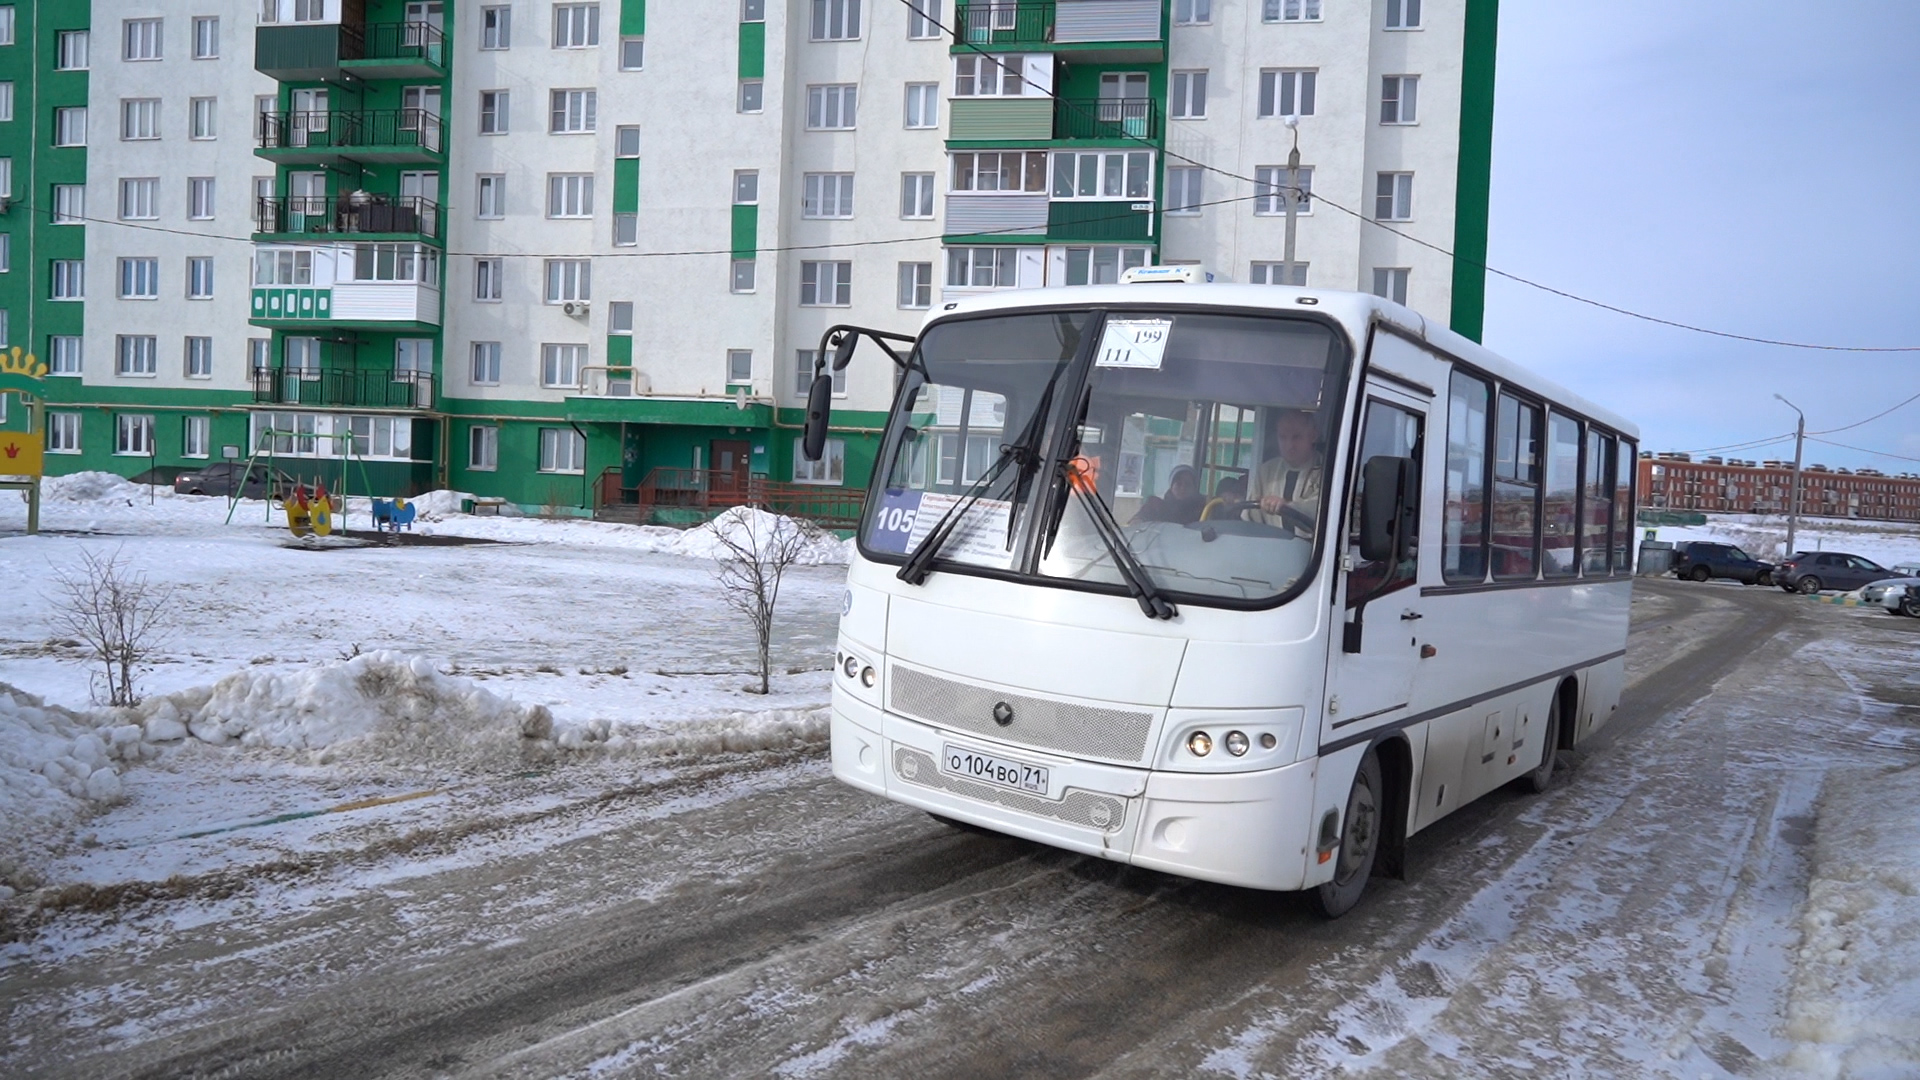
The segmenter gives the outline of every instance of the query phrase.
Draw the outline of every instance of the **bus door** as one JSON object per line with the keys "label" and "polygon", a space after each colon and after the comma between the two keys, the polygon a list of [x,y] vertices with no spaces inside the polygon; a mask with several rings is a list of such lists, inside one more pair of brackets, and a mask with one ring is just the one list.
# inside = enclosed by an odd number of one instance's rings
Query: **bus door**
{"label": "bus door", "polygon": [[[1415,554],[1402,560],[1366,560],[1359,555],[1358,530],[1366,461],[1377,456],[1409,458],[1421,462],[1428,402],[1372,381],[1366,386],[1359,451],[1352,460],[1344,536],[1340,537],[1340,575],[1336,595],[1337,628],[1332,638],[1328,700],[1321,741],[1350,735],[1403,715],[1413,699],[1413,685],[1422,645],[1417,545]],[[1419,506],[1410,507],[1412,521],[1419,522]],[[1417,501],[1421,484],[1411,484]]]}

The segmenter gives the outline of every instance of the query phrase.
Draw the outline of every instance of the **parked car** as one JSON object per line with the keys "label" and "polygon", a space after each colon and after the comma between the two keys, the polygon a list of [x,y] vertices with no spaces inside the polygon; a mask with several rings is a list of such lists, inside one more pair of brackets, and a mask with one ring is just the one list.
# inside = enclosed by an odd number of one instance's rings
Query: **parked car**
{"label": "parked car", "polygon": [[1911,617],[1920,617],[1920,586],[1909,586],[1905,589],[1897,592],[1893,596],[1898,600],[1893,610],[1899,614]]}
{"label": "parked car", "polygon": [[1920,586],[1920,575],[1907,575],[1882,579],[1871,583],[1861,589],[1861,601],[1863,605],[1880,606],[1895,614],[1901,613],[1899,607],[1910,586]]}
{"label": "parked car", "polygon": [[1725,543],[1694,541],[1675,544],[1671,567],[1676,576],[1702,582],[1717,578],[1733,579],[1749,585],[1771,584],[1773,565],[1753,558],[1738,547]]}
{"label": "parked car", "polygon": [[250,471],[244,462],[222,461],[209,464],[205,468],[181,473],[174,481],[175,494],[231,496],[236,495],[249,499],[280,498],[293,490],[294,479],[286,472],[270,470],[265,464],[255,463]]}
{"label": "parked car", "polygon": [[1886,568],[1858,556],[1837,552],[1795,552],[1777,566],[1773,573],[1774,583],[1786,590],[1812,594],[1825,590],[1851,591],[1891,576]]}
{"label": "parked car", "polygon": [[1894,565],[1891,569],[1896,576],[1911,577],[1920,577],[1920,563],[1902,563]]}

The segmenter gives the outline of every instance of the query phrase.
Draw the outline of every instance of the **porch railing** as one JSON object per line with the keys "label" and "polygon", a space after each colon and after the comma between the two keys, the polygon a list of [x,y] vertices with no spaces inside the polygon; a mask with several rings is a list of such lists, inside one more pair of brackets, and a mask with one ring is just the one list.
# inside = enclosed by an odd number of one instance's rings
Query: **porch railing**
{"label": "porch railing", "polygon": [[648,523],[677,516],[705,517],[734,506],[753,506],[772,512],[813,522],[827,528],[851,528],[858,523],[866,494],[862,488],[772,482],[761,476],[741,476],[731,471],[659,466],[649,471],[636,486],[625,486],[621,468],[611,466],[594,483],[594,509],[597,517]]}

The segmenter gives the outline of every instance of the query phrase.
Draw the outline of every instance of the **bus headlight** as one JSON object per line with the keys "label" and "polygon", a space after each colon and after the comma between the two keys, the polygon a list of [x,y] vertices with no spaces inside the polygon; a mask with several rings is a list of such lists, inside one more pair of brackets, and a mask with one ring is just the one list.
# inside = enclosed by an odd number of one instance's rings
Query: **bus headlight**
{"label": "bus headlight", "polygon": [[1190,735],[1186,745],[1190,753],[1197,757],[1206,757],[1210,752],[1213,745],[1213,739],[1205,731],[1196,731]]}
{"label": "bus headlight", "polygon": [[851,679],[857,675],[860,665],[858,658],[848,653],[844,658],[843,668],[845,676]]}
{"label": "bus headlight", "polygon": [[877,672],[873,667],[867,666],[860,671],[860,681],[863,686],[867,688],[873,688],[877,681]]}
{"label": "bus headlight", "polygon": [[1236,757],[1244,756],[1248,751],[1250,747],[1249,741],[1246,735],[1235,729],[1227,734],[1224,741],[1224,745],[1228,753]]}

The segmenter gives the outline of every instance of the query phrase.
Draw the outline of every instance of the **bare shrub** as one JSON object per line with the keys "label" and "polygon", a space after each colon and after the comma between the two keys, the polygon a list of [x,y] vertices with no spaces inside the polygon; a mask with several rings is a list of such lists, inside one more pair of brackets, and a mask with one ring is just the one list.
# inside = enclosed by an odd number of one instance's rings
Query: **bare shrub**
{"label": "bare shrub", "polygon": [[98,666],[90,677],[90,693],[96,703],[130,707],[139,703],[136,684],[140,668],[153,656],[169,632],[165,622],[174,589],[154,586],[143,573],[123,564],[120,551],[104,557],[83,548],[79,568],[55,570],[56,593],[53,626],[60,632],[80,642],[83,662]]}
{"label": "bare shrub", "polygon": [[799,558],[818,529],[812,525],[792,519],[756,516],[749,508],[736,508],[721,515],[709,525],[718,542],[714,572],[728,607],[745,615],[755,630],[761,695],[770,694],[770,639],[780,586],[785,573]]}

